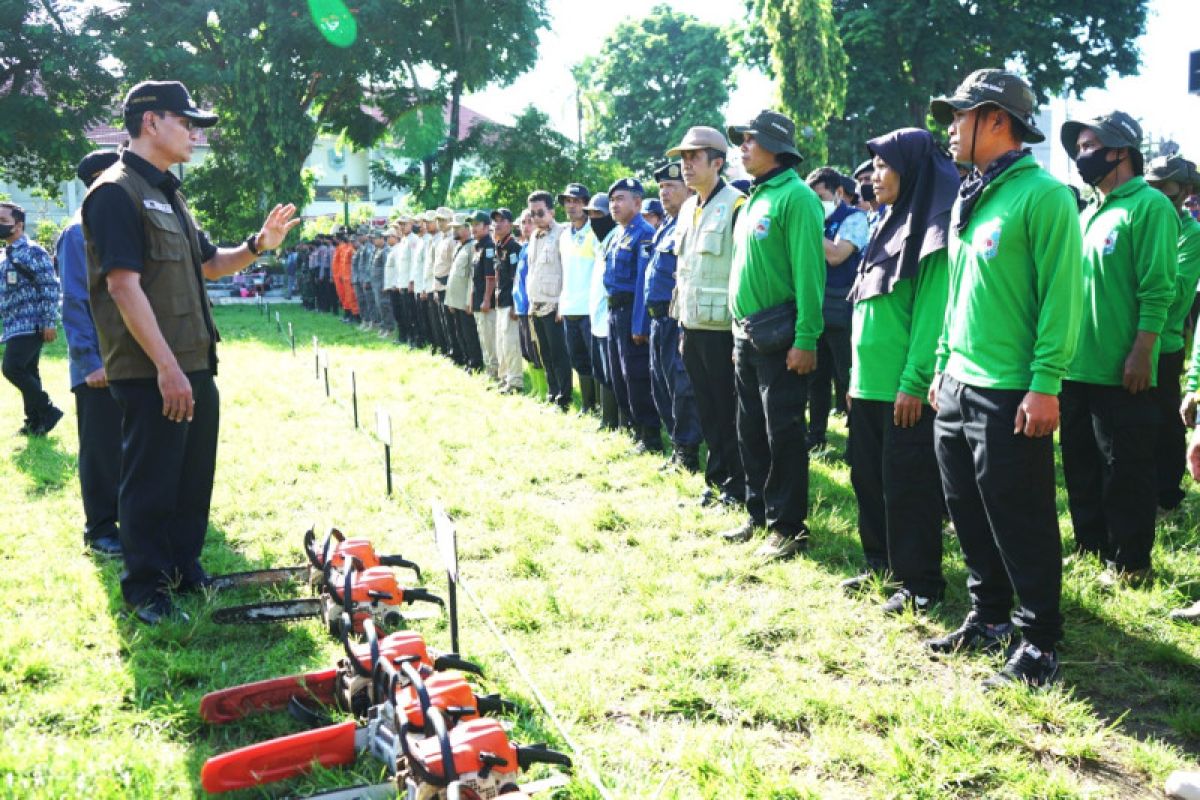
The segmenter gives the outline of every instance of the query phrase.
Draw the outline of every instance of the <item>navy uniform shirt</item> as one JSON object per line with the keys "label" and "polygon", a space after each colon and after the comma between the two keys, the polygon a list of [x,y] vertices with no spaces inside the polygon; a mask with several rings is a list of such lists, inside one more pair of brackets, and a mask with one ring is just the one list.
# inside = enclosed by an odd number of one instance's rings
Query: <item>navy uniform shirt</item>
{"label": "navy uniform shirt", "polygon": [[626,225],[618,228],[614,240],[605,254],[604,286],[609,295],[633,294],[632,335],[648,336],[648,326],[646,322],[644,289],[646,268],[652,253],[655,230],[639,213]]}
{"label": "navy uniform shirt", "polygon": [[481,309],[486,291],[486,279],[495,276],[495,259],[496,253],[494,239],[488,234],[474,242],[473,279],[473,288],[471,300],[471,311],[477,311]]}
{"label": "navy uniform shirt", "polygon": [[652,242],[653,251],[647,268],[645,286],[645,303],[648,308],[652,304],[670,304],[675,289],[677,261],[675,238],[676,218],[668,215],[664,219],[663,223],[655,233]]}
{"label": "navy uniform shirt", "polygon": [[495,270],[496,278],[496,297],[493,307],[500,308],[509,308],[514,304],[513,293],[514,282],[519,264],[522,247],[511,234],[496,246]]}

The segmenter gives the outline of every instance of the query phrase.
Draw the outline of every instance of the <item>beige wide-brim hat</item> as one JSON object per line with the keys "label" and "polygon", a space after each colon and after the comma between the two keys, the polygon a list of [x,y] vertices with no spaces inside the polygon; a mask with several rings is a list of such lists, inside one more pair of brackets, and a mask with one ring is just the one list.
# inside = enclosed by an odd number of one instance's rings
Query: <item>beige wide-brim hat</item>
{"label": "beige wide-brim hat", "polygon": [[438,207],[435,213],[437,220],[453,221],[455,217],[453,210],[448,207]]}
{"label": "beige wide-brim hat", "polygon": [[666,155],[671,158],[678,157],[682,152],[707,149],[711,148],[727,154],[729,145],[724,135],[717,129],[706,126],[696,126],[689,129],[685,134],[680,144],[666,151]]}

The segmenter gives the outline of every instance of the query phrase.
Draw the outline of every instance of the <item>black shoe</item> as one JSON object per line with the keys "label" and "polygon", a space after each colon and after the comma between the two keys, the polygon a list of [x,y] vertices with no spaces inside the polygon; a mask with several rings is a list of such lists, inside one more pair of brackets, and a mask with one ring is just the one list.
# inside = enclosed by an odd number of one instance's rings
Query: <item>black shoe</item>
{"label": "black shoe", "polygon": [[1029,642],[1024,642],[1014,652],[1000,672],[984,681],[983,686],[984,690],[993,690],[1005,685],[1020,683],[1032,688],[1043,688],[1057,681],[1060,673],[1059,661],[1054,651],[1042,651]]}
{"label": "black shoe", "polygon": [[685,471],[694,474],[700,472],[699,445],[678,445],[674,451],[674,459],[676,464]]}
{"label": "black shoe", "polygon": [[164,622],[190,622],[190,616],[180,609],[166,597],[154,600],[147,604],[139,607],[134,611],[134,617],[145,625],[154,626]]}
{"label": "black shoe", "polygon": [[706,487],[701,494],[698,503],[702,508],[706,508],[714,506],[720,502],[718,492],[710,487]]}
{"label": "black shoe", "polygon": [[885,615],[894,616],[902,614],[908,609],[915,614],[925,614],[941,599],[916,594],[905,588],[901,588],[897,591],[882,605],[881,610]]}
{"label": "black shoe", "polygon": [[942,637],[926,640],[923,644],[929,650],[935,653],[954,653],[964,651],[998,652],[1004,649],[1019,634],[1011,622],[992,624],[983,623],[973,610],[966,618],[960,627]]}
{"label": "black shoe", "polygon": [[40,418],[39,422],[33,431],[33,435],[43,436],[48,435],[56,426],[63,417],[65,412],[55,406],[51,406],[47,412]]}
{"label": "black shoe", "polygon": [[113,535],[102,536],[86,541],[86,545],[91,551],[100,555],[119,558],[122,557],[123,553],[119,539]]}
{"label": "black shoe", "polygon": [[735,528],[725,531],[720,534],[721,538],[730,543],[742,543],[750,540],[753,536],[756,526],[753,520],[746,520],[743,524]]}

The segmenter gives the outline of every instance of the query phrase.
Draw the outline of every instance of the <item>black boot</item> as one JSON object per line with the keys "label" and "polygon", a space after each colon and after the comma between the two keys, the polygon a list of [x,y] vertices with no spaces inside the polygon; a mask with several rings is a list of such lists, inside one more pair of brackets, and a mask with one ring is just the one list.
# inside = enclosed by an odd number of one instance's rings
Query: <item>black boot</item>
{"label": "black boot", "polygon": [[636,453],[662,453],[664,449],[662,443],[661,428],[657,425],[651,426],[636,426],[636,435],[637,443],[634,448]]}
{"label": "black boot", "polygon": [[581,401],[580,414],[587,414],[592,413],[595,409],[597,397],[596,388],[596,383],[592,377],[588,376],[580,376],[580,385]]}
{"label": "black boot", "polygon": [[615,394],[611,388],[601,384],[600,387],[601,424],[599,426],[601,430],[617,430],[620,423],[617,398]]}
{"label": "black boot", "polygon": [[696,473],[700,472],[699,446],[695,445],[677,445],[674,452],[676,464],[691,473]]}

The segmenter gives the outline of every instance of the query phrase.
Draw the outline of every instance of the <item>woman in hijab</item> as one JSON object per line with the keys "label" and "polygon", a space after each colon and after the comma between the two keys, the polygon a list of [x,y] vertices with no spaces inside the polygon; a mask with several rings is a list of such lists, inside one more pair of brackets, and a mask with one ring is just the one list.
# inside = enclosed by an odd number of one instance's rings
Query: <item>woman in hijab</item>
{"label": "woman in hijab", "polygon": [[942,490],[934,446],[933,425],[935,414],[925,401],[934,373],[935,353],[943,325],[948,293],[947,234],[951,210],[961,183],[953,162],[926,130],[905,127],[867,142],[873,161],[872,184],[877,200],[888,209],[873,231],[849,297],[854,304],[852,328],[853,354],[850,387],[850,450],[851,477],[859,508],[859,531],[868,571],[842,584],[849,593],[876,587],[880,576],[890,573],[899,586],[883,606],[884,613],[923,612],[942,599],[945,583],[941,569]]}

